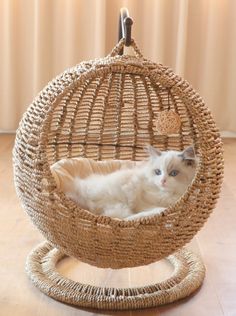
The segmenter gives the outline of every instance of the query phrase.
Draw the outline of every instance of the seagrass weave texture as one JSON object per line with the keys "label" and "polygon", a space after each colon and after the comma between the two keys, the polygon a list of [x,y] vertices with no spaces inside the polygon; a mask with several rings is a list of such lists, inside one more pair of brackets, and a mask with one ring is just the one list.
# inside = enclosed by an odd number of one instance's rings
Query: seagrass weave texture
{"label": "seagrass weave texture", "polygon": [[200,258],[188,250],[184,249],[166,258],[174,268],[172,275],[167,280],[149,285],[140,287],[124,288],[100,287],[73,281],[59,274],[56,269],[56,264],[66,256],[56,249],[52,247],[49,243],[45,242],[32,250],[27,259],[26,266],[26,270],[32,282],[44,293],[60,301],[75,305],[100,309],[111,309],[115,310],[134,309],[152,307],[169,303],[188,296],[198,289],[202,283],[205,275],[205,268]]}
{"label": "seagrass weave texture", "polygon": [[[117,55],[124,44],[122,39],[108,57],[82,63],[64,72],[49,83],[34,100],[23,117],[17,132],[14,150],[14,171],[16,188],[24,208],[34,223],[49,242],[64,253],[96,266],[118,268],[144,265],[166,257],[189,242],[202,226],[215,206],[219,194],[223,173],[222,146],[220,136],[210,112],[201,98],[186,81],[175,75],[171,69],[144,59],[133,40],[132,43],[136,56]],[[131,221],[121,221],[107,217],[94,215],[82,209],[58,190],[50,170],[50,165],[63,158],[74,157],[84,157],[99,160],[141,160],[146,156],[142,146],[148,143],[162,150],[172,149],[181,150],[192,142],[200,160],[194,181],[180,200],[166,210],[163,214]],[[180,131],[176,134],[160,135],[153,124],[160,111],[173,110],[179,115],[181,122]]]}

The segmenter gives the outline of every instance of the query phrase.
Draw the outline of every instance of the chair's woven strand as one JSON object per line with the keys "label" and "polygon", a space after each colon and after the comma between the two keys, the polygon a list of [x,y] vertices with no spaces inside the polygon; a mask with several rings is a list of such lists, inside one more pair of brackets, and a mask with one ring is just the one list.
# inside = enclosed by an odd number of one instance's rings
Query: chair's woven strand
{"label": "chair's woven strand", "polygon": [[[109,55],[107,56],[112,57],[113,57],[119,54],[119,53],[125,45],[125,39],[121,39],[118,43],[113,49]],[[136,57],[141,58],[143,58],[143,56],[140,50],[133,39],[131,41],[131,46],[133,49]]]}

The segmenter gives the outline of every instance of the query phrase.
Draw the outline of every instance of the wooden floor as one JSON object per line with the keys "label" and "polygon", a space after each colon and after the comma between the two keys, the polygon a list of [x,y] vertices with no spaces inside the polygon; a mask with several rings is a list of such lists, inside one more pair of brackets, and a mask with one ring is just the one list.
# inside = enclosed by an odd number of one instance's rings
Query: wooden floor
{"label": "wooden floor", "polygon": [[[24,271],[25,260],[27,255],[33,247],[43,240],[40,234],[30,221],[22,209],[16,196],[13,181],[11,153],[14,140],[14,135],[0,135],[0,142],[0,224],[0,316],[12,315],[57,316],[74,315],[89,316],[98,314],[103,315],[145,315],[149,316],[159,315],[182,316],[219,316],[223,315],[236,316],[236,140],[225,140],[225,179],[221,196],[216,209],[205,226],[190,245],[195,251],[200,252],[207,269],[207,274],[203,285],[200,290],[192,297],[170,305],[162,307],[132,312],[99,312],[72,307],[49,298],[36,289],[29,281]],[[162,279],[168,275],[170,269],[164,262],[134,269],[126,269],[119,271],[97,269],[71,259],[67,259],[59,265],[58,269],[63,274],[74,279],[99,285],[124,286],[142,285]]]}

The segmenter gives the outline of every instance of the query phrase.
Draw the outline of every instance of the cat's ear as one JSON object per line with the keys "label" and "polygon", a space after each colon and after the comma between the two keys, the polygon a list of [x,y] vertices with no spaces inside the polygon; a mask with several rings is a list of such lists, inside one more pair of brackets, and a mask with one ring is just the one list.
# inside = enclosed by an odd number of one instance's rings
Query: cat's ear
{"label": "cat's ear", "polygon": [[183,159],[191,160],[195,160],[195,152],[193,146],[190,146],[185,149],[184,150],[182,153]]}
{"label": "cat's ear", "polygon": [[181,155],[183,160],[185,164],[189,166],[193,166],[195,163],[195,152],[193,146],[190,146],[185,149],[184,150]]}
{"label": "cat's ear", "polygon": [[150,145],[146,145],[145,148],[146,152],[148,153],[151,158],[153,158],[161,156],[161,151],[157,149]]}

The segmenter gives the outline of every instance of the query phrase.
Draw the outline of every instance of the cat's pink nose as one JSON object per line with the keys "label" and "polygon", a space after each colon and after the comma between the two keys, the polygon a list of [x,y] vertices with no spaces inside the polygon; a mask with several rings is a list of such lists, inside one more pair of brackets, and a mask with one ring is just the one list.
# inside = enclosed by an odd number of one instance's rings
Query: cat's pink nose
{"label": "cat's pink nose", "polygon": [[162,185],[164,186],[166,183],[166,179],[162,179],[161,182]]}

